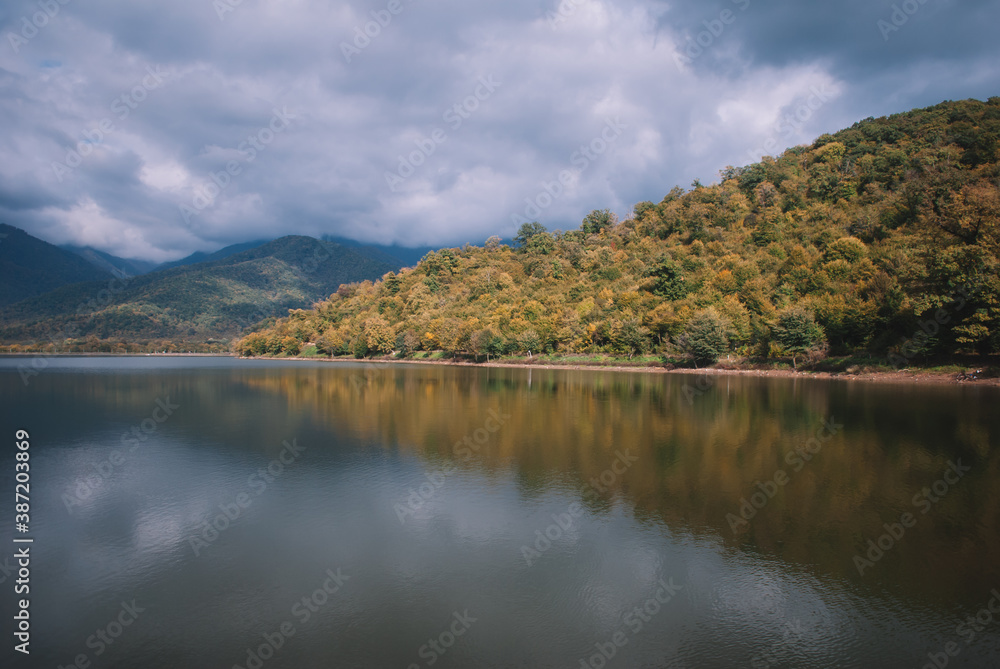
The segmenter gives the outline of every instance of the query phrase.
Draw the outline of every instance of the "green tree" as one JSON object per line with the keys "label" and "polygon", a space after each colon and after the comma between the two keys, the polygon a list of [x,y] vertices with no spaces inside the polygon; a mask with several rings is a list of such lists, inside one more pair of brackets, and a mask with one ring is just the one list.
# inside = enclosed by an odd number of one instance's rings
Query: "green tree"
{"label": "green tree", "polygon": [[404,357],[408,356],[418,349],[420,345],[419,337],[414,330],[410,329],[398,333],[396,337],[395,346],[396,350]]}
{"label": "green tree", "polygon": [[617,223],[617,216],[608,209],[594,210],[587,215],[583,220],[581,228],[584,233],[589,234],[595,234]]}
{"label": "green tree", "polygon": [[619,323],[614,323],[611,332],[611,340],[615,350],[627,354],[630,360],[634,355],[643,353],[647,350],[649,343],[650,330],[642,326],[638,319],[628,319]]}
{"label": "green tree", "polygon": [[534,236],[540,234],[548,232],[545,226],[537,222],[526,223],[522,224],[513,240],[516,246],[523,249]]}
{"label": "green tree", "polygon": [[657,296],[672,300],[679,300],[687,295],[688,289],[680,269],[670,258],[664,258],[655,267],[647,271],[647,276],[653,280],[646,285],[647,290]]}
{"label": "green tree", "polygon": [[486,328],[473,333],[470,339],[470,345],[475,356],[485,355],[488,363],[491,355],[495,357],[503,353],[504,341],[489,328]]}
{"label": "green tree", "polygon": [[804,354],[823,340],[823,331],[816,322],[812,313],[800,308],[792,308],[782,313],[773,329],[773,335],[776,341],[786,352],[791,354],[793,358],[793,367],[797,367],[796,362],[796,356]]}
{"label": "green tree", "polygon": [[649,201],[642,201],[633,206],[633,213],[636,220],[641,220],[646,213],[651,212],[655,212],[656,208],[655,204]]}
{"label": "green tree", "polygon": [[541,340],[536,330],[530,328],[525,330],[517,336],[516,340],[519,350],[530,353],[533,351],[538,352],[541,346]]}
{"label": "green tree", "polygon": [[547,232],[542,232],[531,236],[526,245],[528,251],[541,255],[547,255],[551,253],[555,250],[555,241],[553,235]]}
{"label": "green tree", "polygon": [[389,272],[383,276],[383,287],[386,293],[390,295],[396,295],[399,291],[402,281],[394,272]]}
{"label": "green tree", "polygon": [[714,364],[722,354],[728,350],[729,342],[728,334],[730,329],[729,323],[711,307],[696,314],[687,325],[683,337],[684,347],[693,357],[697,364]]}
{"label": "green tree", "polygon": [[362,359],[368,356],[369,350],[366,336],[362,335],[356,336],[352,345],[352,351],[355,358]]}

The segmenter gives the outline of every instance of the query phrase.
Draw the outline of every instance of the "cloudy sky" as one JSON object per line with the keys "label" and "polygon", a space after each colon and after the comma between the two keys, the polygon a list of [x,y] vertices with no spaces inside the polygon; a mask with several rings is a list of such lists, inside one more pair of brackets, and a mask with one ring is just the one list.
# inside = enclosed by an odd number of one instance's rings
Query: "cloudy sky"
{"label": "cloudy sky", "polygon": [[818,3],[754,0],[661,1],[640,0],[510,0],[488,3],[444,0],[6,0],[0,8],[0,219],[53,243],[87,245],[122,256],[163,261],[237,242],[286,234],[337,235],[372,243],[439,246],[481,242],[493,233],[510,238],[521,220],[539,220],[551,229],[573,229],[592,208],[609,208],[624,216],[637,201],[659,201],[673,186],[715,181],[725,165],[743,165],[863,119],[953,99],[1000,96],[1000,4],[992,0],[830,0]]}

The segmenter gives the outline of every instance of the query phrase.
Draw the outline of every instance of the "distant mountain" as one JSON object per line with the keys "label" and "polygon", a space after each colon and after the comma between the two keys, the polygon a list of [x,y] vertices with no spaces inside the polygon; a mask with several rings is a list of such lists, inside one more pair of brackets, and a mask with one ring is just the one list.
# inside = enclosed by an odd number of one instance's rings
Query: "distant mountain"
{"label": "distant mountain", "polygon": [[193,265],[198,263],[214,261],[224,259],[241,252],[256,248],[268,243],[270,240],[258,240],[230,245],[212,253],[196,252],[186,257],[179,260],[165,263],[155,267],[156,271],[182,266]]}
{"label": "distant mountain", "polygon": [[0,305],[11,304],[77,282],[111,279],[110,273],[95,266],[80,256],[34,237],[19,228],[0,223]]}
{"label": "distant mountain", "polygon": [[215,260],[165,269],[123,281],[106,280],[70,285],[0,309],[0,339],[9,342],[26,342],[69,333],[77,337],[95,336],[100,339],[199,341],[230,337],[267,318],[284,315],[292,308],[306,308],[335,292],[341,284],[376,279],[399,266],[376,260],[346,246],[302,236],[288,236]]}
{"label": "distant mountain", "polygon": [[[433,247],[417,247],[413,248],[393,246],[365,245],[355,241],[344,238],[323,235],[320,239],[349,247],[370,258],[393,266],[398,269],[404,266],[415,265]],[[196,252],[182,259],[162,264],[156,267],[156,271],[170,268],[223,259],[235,254],[262,246],[271,240],[262,239],[254,241],[230,245],[212,253]]]}
{"label": "distant mountain", "polygon": [[158,267],[157,263],[142,260],[121,258],[105,252],[100,251],[91,247],[82,247],[63,244],[60,248],[76,254],[88,261],[93,265],[107,272],[118,275],[136,276],[147,273]]}
{"label": "distant mountain", "polygon": [[398,262],[400,267],[413,267],[429,252],[437,250],[437,247],[426,246],[422,247],[411,247],[376,245],[366,245],[354,240],[328,235],[324,235],[322,239],[358,249],[371,257],[389,262]]}

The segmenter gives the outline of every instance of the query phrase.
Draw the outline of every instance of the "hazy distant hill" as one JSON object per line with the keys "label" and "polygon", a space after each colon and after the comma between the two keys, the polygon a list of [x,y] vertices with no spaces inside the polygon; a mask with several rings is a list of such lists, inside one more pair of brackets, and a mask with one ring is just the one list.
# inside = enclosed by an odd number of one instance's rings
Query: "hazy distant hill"
{"label": "hazy distant hill", "polygon": [[[396,267],[415,265],[421,257],[433,249],[429,247],[404,248],[395,246],[367,245],[348,239],[324,235],[320,239],[344,246],[372,259],[383,262]],[[254,241],[229,245],[213,253],[197,252],[179,260],[165,263],[155,267],[155,271],[204,262],[208,262],[223,259],[238,253],[257,248],[272,240],[263,239]]]}
{"label": "hazy distant hill", "polygon": [[200,252],[193,253],[186,257],[176,261],[167,262],[155,267],[156,271],[168,269],[175,267],[191,265],[204,262],[210,262],[227,258],[238,253],[256,248],[270,242],[265,239],[230,245],[212,253]]}
{"label": "hazy distant hill", "polygon": [[112,277],[109,273],[99,268],[77,255],[36,238],[18,228],[0,223],[0,305],[9,304],[48,292],[61,286],[77,282],[98,280]]}
{"label": "hazy distant hill", "polygon": [[101,281],[70,285],[0,309],[0,339],[10,342],[29,341],[67,332],[67,327],[75,324],[77,336],[134,340],[161,339],[196,341],[233,336],[266,317],[283,315],[291,308],[306,308],[334,292],[341,284],[377,278],[399,266],[375,260],[345,246],[301,236],[289,236],[216,260],[160,270],[122,282],[109,282],[110,275]]}
{"label": "hazy distant hill", "polygon": [[354,248],[376,259],[381,259],[387,262],[394,263],[399,262],[401,267],[411,267],[416,265],[427,253],[437,250],[438,247],[425,246],[421,247],[404,247],[395,245],[391,246],[371,244],[366,244],[345,238],[328,235],[324,235],[321,239]]}
{"label": "hazy distant hill", "polygon": [[122,258],[90,247],[82,247],[63,244],[60,248],[80,256],[101,270],[120,275],[125,274],[131,276],[141,275],[149,272],[159,267],[156,262]]}

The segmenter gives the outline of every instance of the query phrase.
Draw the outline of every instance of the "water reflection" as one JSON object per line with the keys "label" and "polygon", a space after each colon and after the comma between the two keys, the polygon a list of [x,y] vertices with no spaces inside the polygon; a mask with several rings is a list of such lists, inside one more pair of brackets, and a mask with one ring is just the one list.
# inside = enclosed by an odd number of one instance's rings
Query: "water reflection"
{"label": "water reflection", "polygon": [[[598,666],[712,667],[751,666],[919,666],[955,636],[956,620],[980,611],[1000,582],[996,392],[972,387],[923,387],[732,377],[703,381],[689,376],[570,371],[154,359],[56,361],[25,389],[9,361],[0,360],[0,395],[7,425],[31,429],[38,488],[36,523],[39,588],[35,597],[40,658],[65,665],[79,652],[98,659],[85,640],[132,598],[148,610],[102,657],[112,666],[245,666],[249,653],[288,621],[297,630],[264,666],[428,666],[432,654],[437,666]],[[854,560],[907,511],[917,522],[860,576]],[[997,627],[983,629],[949,666],[988,666],[1000,650]],[[970,468],[923,515],[913,499],[959,462]],[[306,619],[293,611],[337,568],[349,578]],[[433,647],[458,614],[475,619],[443,654]],[[160,400],[178,408],[153,430],[141,432]],[[743,500],[763,502],[748,521],[734,524]],[[655,600],[664,583],[678,586],[669,603]],[[135,448],[121,438],[138,426],[143,438]],[[832,437],[810,443],[825,422]],[[297,458],[286,457],[293,440],[304,448]],[[1,518],[2,542],[14,529]]]}
{"label": "water reflection", "polygon": [[[1000,553],[997,514],[1000,509],[1000,462],[991,448],[1000,433],[994,388],[906,386],[721,376],[706,384],[695,377],[579,371],[494,369],[470,371],[436,367],[386,367],[373,365],[336,373],[322,368],[255,376],[244,381],[249,387],[280,395],[293,407],[309,407],[333,429],[347,426],[362,439],[416,453],[430,462],[457,460],[454,444],[476,431],[491,410],[501,410],[512,417],[475,459],[474,467],[488,471],[514,471],[521,495],[527,500],[558,486],[608,489],[588,507],[595,512],[622,498],[639,517],[656,519],[698,535],[722,539],[727,546],[757,551],[857,582],[853,556],[907,510],[917,516],[917,525],[872,574],[886,588],[922,581],[941,596],[954,597],[957,591],[979,596],[982,576],[1000,578],[996,558]],[[759,492],[783,470],[788,482],[749,522],[726,522],[728,513],[740,517],[741,502]],[[914,497],[941,479],[955,461],[971,469],[929,511],[927,503],[914,504]],[[623,449],[637,459],[626,475],[601,479]],[[818,449],[810,440],[831,424],[843,426]]]}

